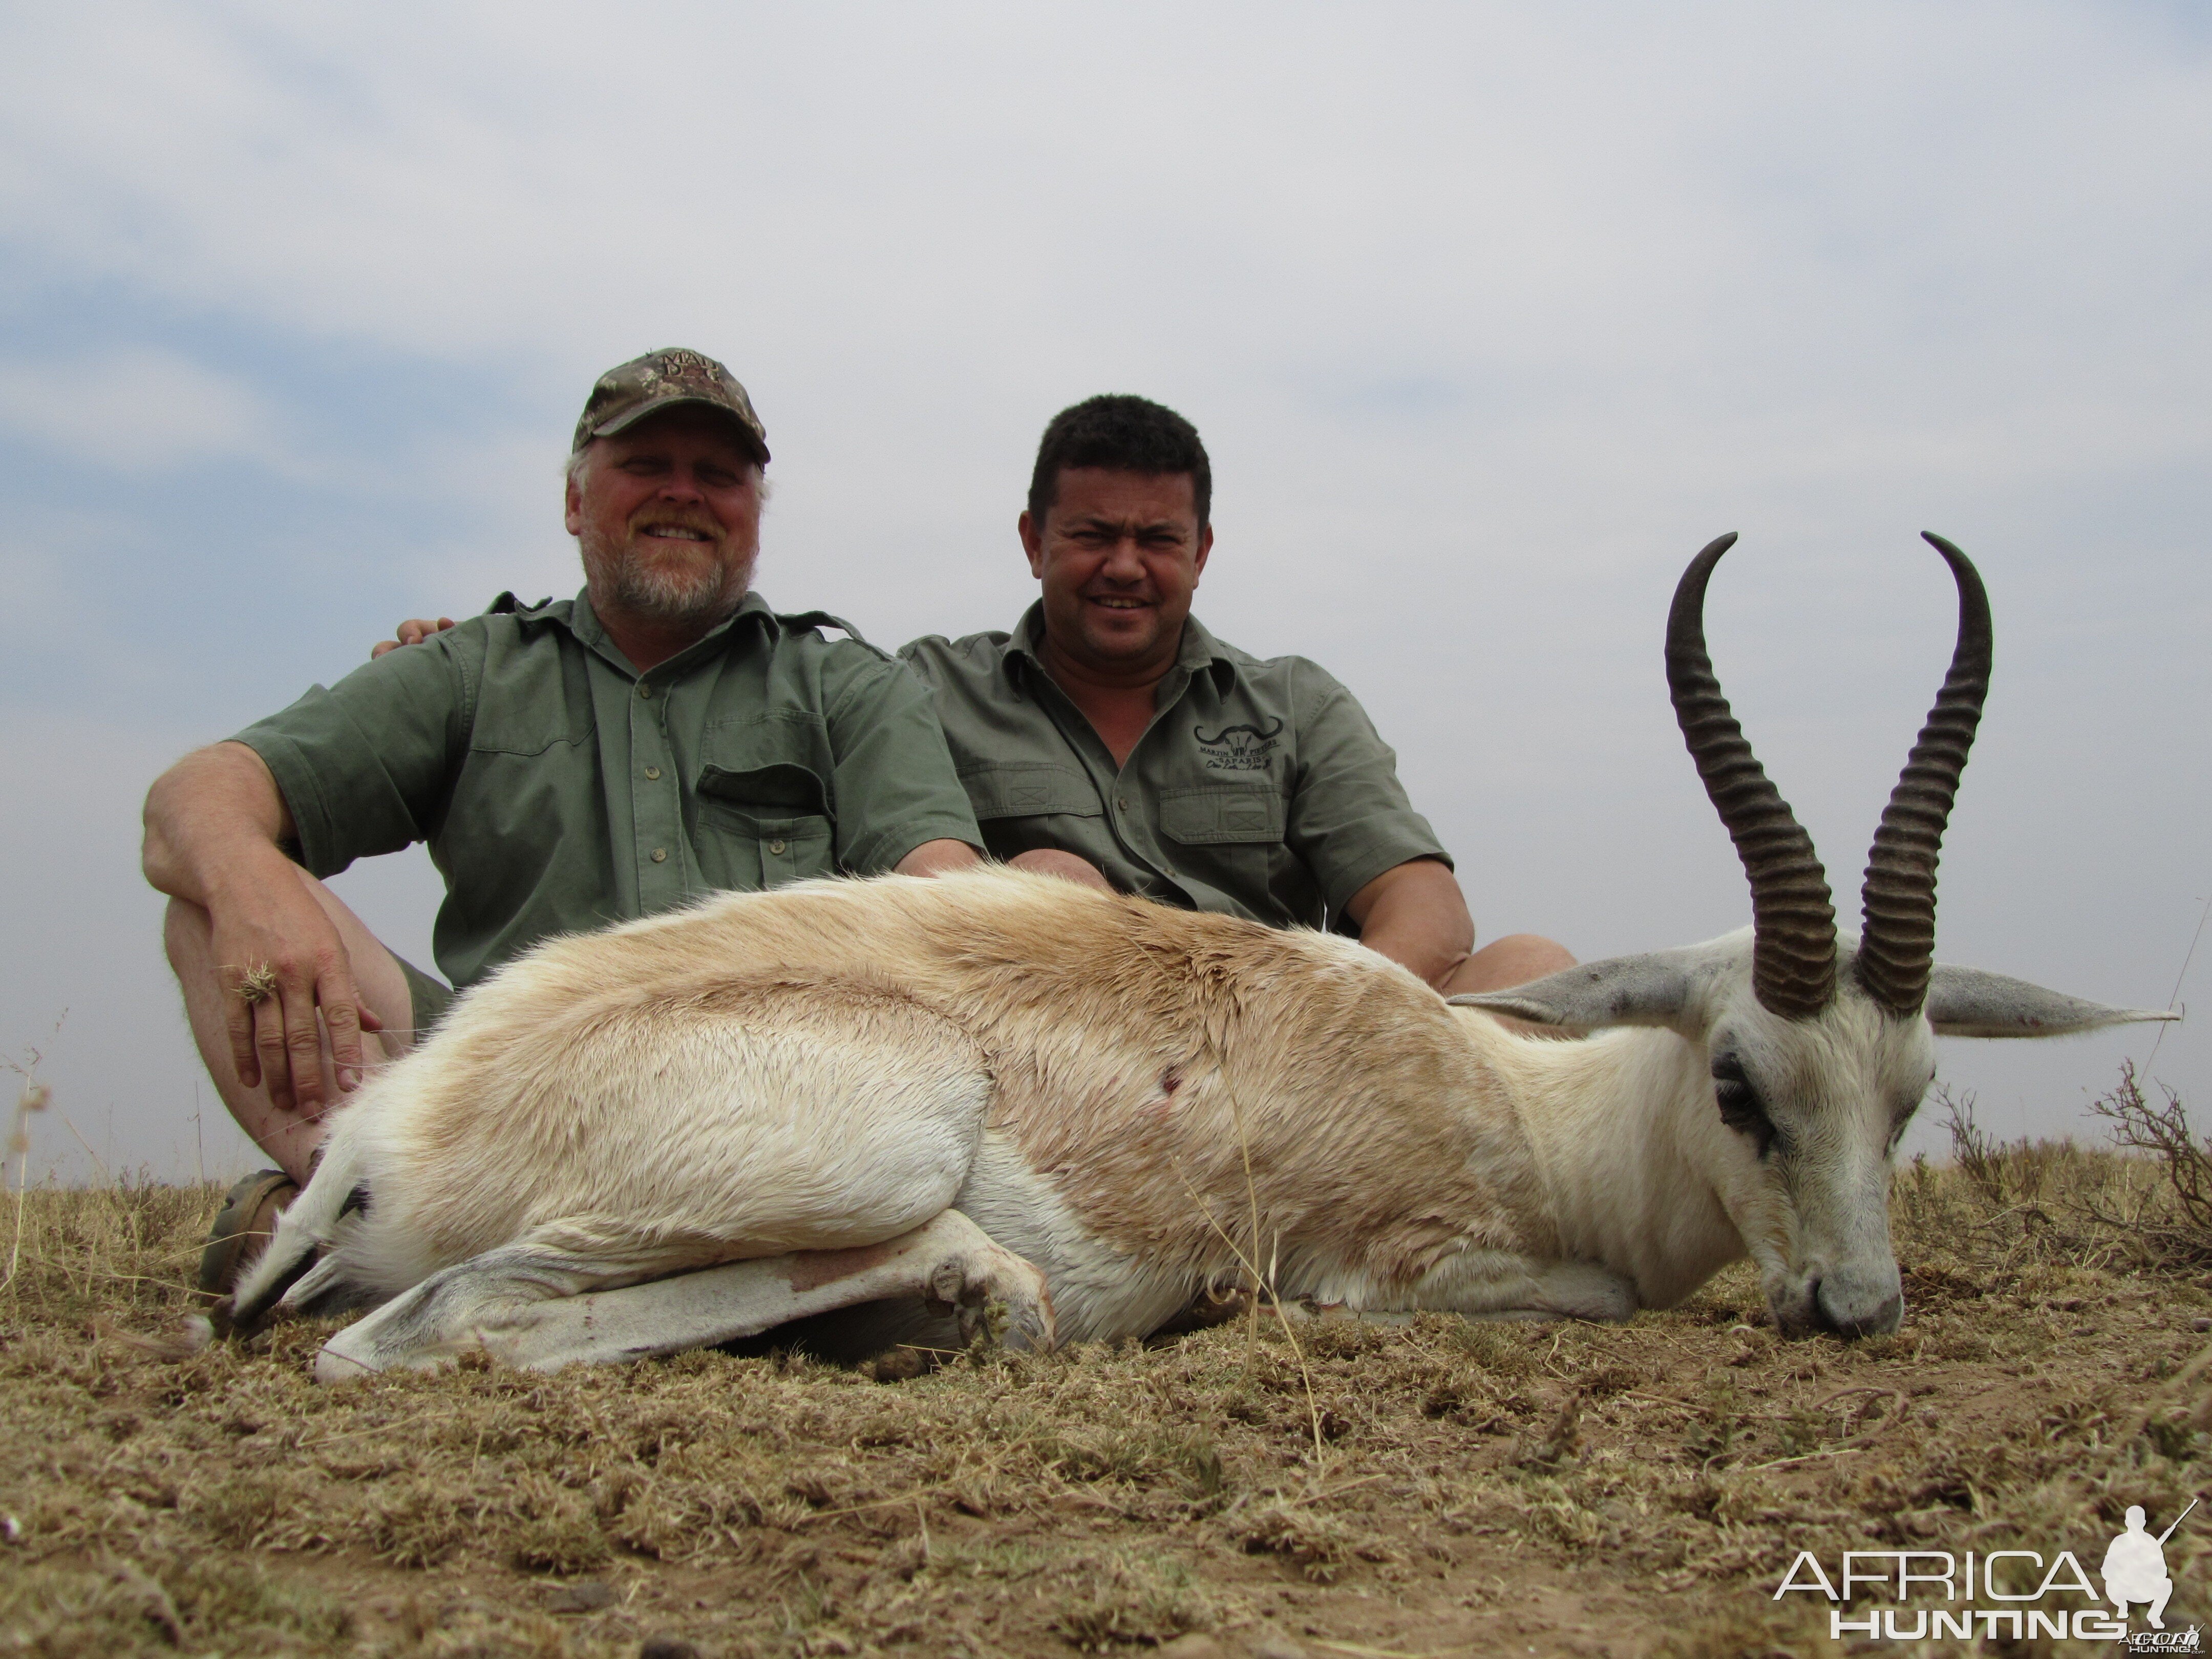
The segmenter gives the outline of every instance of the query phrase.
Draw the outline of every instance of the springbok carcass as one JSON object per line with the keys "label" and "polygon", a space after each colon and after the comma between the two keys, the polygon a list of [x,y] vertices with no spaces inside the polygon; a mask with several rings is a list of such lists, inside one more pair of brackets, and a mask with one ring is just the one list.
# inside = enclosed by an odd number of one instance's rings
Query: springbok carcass
{"label": "springbok carcass", "polygon": [[[1985,693],[1992,636],[1981,581],[1959,550],[1930,536],[1956,577],[1961,617],[1951,671],[1874,838],[1860,938],[1841,937],[1813,844],[1756,762],[1712,675],[1701,625],[1706,582],[1733,536],[1707,546],[1681,579],[1668,626],[1667,668],[1681,730],[1751,880],[1753,926],[1705,945],[1586,964],[1506,993],[1443,1000],[1408,971],[1346,939],[1179,910],[1000,868],[941,878],[811,882],[545,944],[461,999],[434,1036],[371,1081],[335,1118],[320,1166],[235,1296],[236,1323],[338,1297],[382,1304],[325,1345],[318,1375],[430,1364],[471,1350],[533,1368],[681,1351],[806,1321],[834,1346],[956,1346],[996,1304],[1014,1346],[1144,1336],[1259,1261],[1275,1294],[1355,1310],[1616,1320],[1675,1303],[1747,1252],[1782,1329],[1857,1336],[1895,1329],[1903,1307],[1886,1216],[1893,1148],[1935,1073],[1935,1036],[2044,1036],[2169,1015],[2112,1009],[1932,959],[1936,852]],[[1498,1015],[1595,1034],[1569,1042],[1517,1030]]]}

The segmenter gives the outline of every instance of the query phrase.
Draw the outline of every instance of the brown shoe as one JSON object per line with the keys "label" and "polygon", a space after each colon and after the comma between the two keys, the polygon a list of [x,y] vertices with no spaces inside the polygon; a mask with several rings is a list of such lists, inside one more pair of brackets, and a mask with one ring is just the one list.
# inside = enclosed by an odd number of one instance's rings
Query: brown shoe
{"label": "brown shoe", "polygon": [[283,1171],[270,1170],[247,1176],[232,1187],[214,1221],[198,1273],[198,1290],[210,1303],[229,1296],[244,1266],[273,1235],[277,1217],[300,1193],[300,1187]]}

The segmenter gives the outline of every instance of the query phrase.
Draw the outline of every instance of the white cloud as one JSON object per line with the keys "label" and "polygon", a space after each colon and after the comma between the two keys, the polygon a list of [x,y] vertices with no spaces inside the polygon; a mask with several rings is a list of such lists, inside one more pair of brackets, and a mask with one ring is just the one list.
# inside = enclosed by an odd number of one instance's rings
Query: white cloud
{"label": "white cloud", "polygon": [[249,386],[170,350],[141,349],[103,352],[84,358],[0,362],[0,428],[40,448],[59,452],[75,460],[125,475],[167,470],[188,462],[237,458],[267,463],[276,459],[272,421],[262,398]]}

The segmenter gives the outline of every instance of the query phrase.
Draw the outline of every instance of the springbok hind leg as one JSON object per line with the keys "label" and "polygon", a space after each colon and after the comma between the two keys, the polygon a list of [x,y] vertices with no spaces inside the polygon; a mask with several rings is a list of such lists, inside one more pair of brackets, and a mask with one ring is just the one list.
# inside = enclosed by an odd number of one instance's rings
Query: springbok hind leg
{"label": "springbok hind leg", "polygon": [[617,1288],[595,1288],[635,1275],[566,1251],[529,1243],[504,1246],[439,1273],[331,1339],[317,1358],[316,1376],[325,1382],[392,1368],[428,1369],[473,1352],[526,1369],[549,1370],[570,1364],[625,1361],[700,1347],[760,1334],[795,1320],[884,1299],[917,1297],[957,1314],[964,1336],[981,1330],[992,1303],[1006,1310],[1006,1344],[1042,1351],[1055,1344],[1054,1322],[1044,1279],[1030,1263],[996,1244],[963,1213],[948,1208],[917,1229],[876,1245],[745,1260]]}

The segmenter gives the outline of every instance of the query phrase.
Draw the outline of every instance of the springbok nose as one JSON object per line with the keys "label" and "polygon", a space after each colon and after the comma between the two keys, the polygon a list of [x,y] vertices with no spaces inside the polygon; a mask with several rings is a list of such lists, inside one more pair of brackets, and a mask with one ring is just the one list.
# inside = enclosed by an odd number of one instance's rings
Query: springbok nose
{"label": "springbok nose", "polygon": [[1850,1341],[1894,1332],[1901,1324],[1903,1308],[1901,1292],[1893,1290],[1876,1303],[1867,1294],[1852,1294],[1851,1288],[1828,1278],[1816,1282],[1811,1303],[1816,1328]]}

